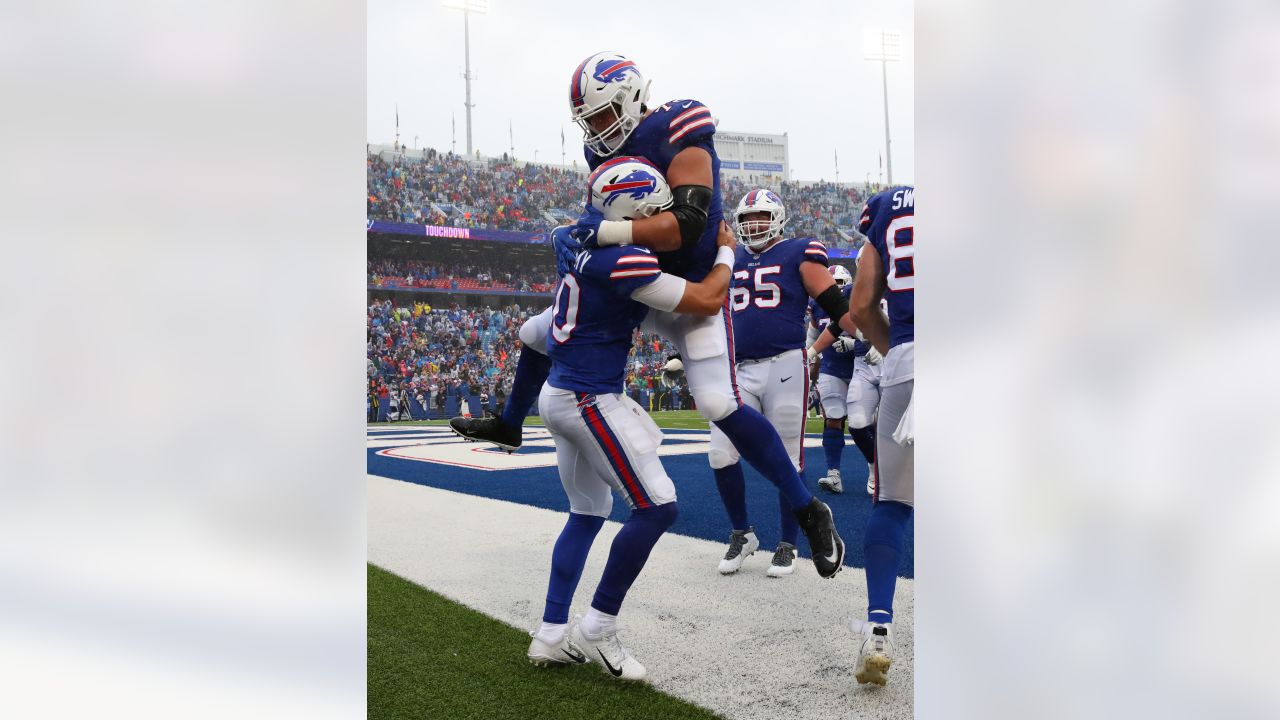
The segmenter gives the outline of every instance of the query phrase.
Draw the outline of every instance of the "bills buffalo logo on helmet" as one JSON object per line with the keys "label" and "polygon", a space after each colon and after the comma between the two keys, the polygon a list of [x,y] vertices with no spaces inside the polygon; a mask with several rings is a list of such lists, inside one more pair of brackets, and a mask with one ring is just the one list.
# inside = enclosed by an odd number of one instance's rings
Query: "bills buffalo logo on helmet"
{"label": "bills buffalo logo on helmet", "polygon": [[750,193],[746,200],[745,206],[753,206],[761,200],[766,199],[778,204],[782,204],[780,198],[771,191],[767,190],[757,190]]}
{"label": "bills buffalo logo on helmet", "polygon": [[597,63],[592,76],[598,81],[604,83],[618,82],[624,79],[627,75],[629,71],[634,72],[635,64],[629,60],[607,59]]}
{"label": "bills buffalo logo on helmet", "polygon": [[617,198],[624,195],[630,195],[633,199],[640,200],[657,189],[657,181],[654,175],[644,170],[636,169],[624,177],[603,186],[600,191],[605,197],[603,205],[608,206]]}

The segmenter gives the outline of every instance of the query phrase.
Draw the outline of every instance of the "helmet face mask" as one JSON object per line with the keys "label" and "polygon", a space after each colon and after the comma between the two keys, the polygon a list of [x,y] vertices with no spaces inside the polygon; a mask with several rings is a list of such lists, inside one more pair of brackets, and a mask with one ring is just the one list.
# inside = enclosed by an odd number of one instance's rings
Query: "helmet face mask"
{"label": "helmet face mask", "polygon": [[[787,221],[785,208],[776,194],[764,189],[758,189],[747,193],[740,202],[734,214],[734,223],[739,243],[754,252],[760,251],[782,235],[782,231]],[[758,213],[768,213],[768,219],[746,218]]]}
{"label": "helmet face mask", "polygon": [[[575,117],[574,121],[584,132],[584,142],[596,155],[604,157],[612,154],[618,150],[634,130],[638,122],[621,111],[620,103],[610,102]],[[599,122],[591,122],[598,118],[606,118],[610,121],[599,131],[594,128]]]}
{"label": "helmet face mask", "polygon": [[571,118],[584,133],[583,143],[598,156],[606,157],[618,151],[634,131],[643,117],[649,86],[633,63],[622,55],[611,52],[601,52],[589,57],[580,64],[571,80],[570,93]]}

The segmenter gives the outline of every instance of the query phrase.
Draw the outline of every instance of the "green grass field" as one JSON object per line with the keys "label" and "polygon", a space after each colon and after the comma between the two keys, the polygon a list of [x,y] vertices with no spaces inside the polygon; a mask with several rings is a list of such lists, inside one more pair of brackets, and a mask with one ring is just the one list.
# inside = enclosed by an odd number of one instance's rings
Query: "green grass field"
{"label": "green grass field", "polygon": [[367,570],[367,680],[368,718],[428,720],[463,719],[488,720],[546,718],[565,720],[652,718],[707,720],[719,716],[664,694],[642,683],[622,683],[603,673],[596,664],[538,669],[524,657],[529,641],[527,633],[494,620],[372,565]]}
{"label": "green grass field", "polygon": [[[682,410],[680,411],[662,411],[650,413],[662,429],[689,429],[708,430],[708,423],[695,410]],[[432,426],[447,425],[447,420],[428,420],[426,421],[409,421],[390,423],[368,423],[374,427],[427,425]],[[822,432],[822,418],[810,418],[806,421],[806,433],[818,434]],[[536,416],[532,416],[526,421],[526,425],[537,425],[541,424]]]}

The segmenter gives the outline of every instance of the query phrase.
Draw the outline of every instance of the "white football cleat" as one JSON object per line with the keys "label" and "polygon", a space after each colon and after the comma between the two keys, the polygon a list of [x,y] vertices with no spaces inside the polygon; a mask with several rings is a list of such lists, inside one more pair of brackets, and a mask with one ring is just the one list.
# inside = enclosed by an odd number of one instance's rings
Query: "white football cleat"
{"label": "white football cleat", "polygon": [[829,469],[826,476],[819,479],[818,484],[820,488],[838,494],[843,492],[843,488],[841,474],[839,469]]}
{"label": "white football cleat", "polygon": [[868,466],[868,477],[866,489],[868,495],[874,497],[875,493],[876,474],[875,465],[873,464]]}
{"label": "white football cleat", "polygon": [[575,623],[568,635],[570,646],[582,653],[586,660],[601,664],[604,671],[621,680],[642,680],[646,675],[646,669],[627,650],[618,639],[618,630],[595,639],[588,638],[582,630],[580,623]]}
{"label": "white football cleat", "polygon": [[865,622],[854,619],[853,628],[862,638],[857,665],[854,674],[860,684],[873,683],[884,687],[887,682],[887,673],[892,663],[893,649],[893,636],[891,624],[869,622]]}
{"label": "white football cleat", "polygon": [[719,573],[728,575],[738,571],[747,557],[753,554],[759,547],[759,542],[752,527],[745,531],[732,530],[730,546],[719,564]]}
{"label": "white football cleat", "polygon": [[794,561],[796,554],[796,547],[790,543],[780,542],[776,549],[770,566],[767,571],[767,576],[772,577],[781,577],[792,574],[794,570]]}
{"label": "white football cleat", "polygon": [[579,664],[587,662],[585,655],[578,649],[570,645],[568,641],[568,634],[567,630],[559,643],[552,645],[544,642],[538,638],[536,632],[530,631],[531,641],[527,654],[529,661],[536,666],[544,667],[552,665],[571,664]]}

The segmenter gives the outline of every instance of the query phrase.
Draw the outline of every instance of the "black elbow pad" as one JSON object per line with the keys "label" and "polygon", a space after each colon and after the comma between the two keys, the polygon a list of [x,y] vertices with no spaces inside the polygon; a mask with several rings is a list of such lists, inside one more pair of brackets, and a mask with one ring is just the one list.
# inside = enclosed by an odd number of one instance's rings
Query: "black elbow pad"
{"label": "black elbow pad", "polygon": [[848,312],[849,306],[848,301],[837,286],[833,285],[816,297],[816,303],[832,318],[827,330],[834,336],[838,338],[842,331],[838,324],[839,320]]}
{"label": "black elbow pad", "polygon": [[673,189],[673,205],[669,210],[676,217],[681,235],[682,249],[686,249],[697,243],[705,228],[713,193],[710,187],[696,185],[683,185]]}

